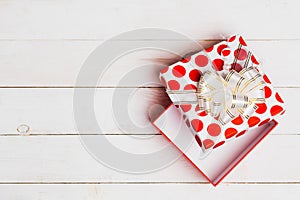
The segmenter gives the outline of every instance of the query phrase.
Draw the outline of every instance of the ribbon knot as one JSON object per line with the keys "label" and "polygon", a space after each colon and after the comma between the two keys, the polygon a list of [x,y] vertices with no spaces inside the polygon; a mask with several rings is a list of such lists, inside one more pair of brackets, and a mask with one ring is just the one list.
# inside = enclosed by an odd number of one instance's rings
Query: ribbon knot
{"label": "ribbon knot", "polygon": [[264,87],[265,83],[261,75],[256,68],[252,67],[248,67],[250,68],[245,68],[239,72],[232,70],[223,78],[223,77],[215,72],[209,71],[206,72],[201,76],[196,93],[200,110],[200,111],[204,111],[209,114],[217,120],[223,125],[229,122],[235,118],[239,115],[247,119],[254,113],[257,108],[256,103],[261,103],[265,101],[264,94]]}
{"label": "ribbon knot", "polygon": [[220,124],[224,125],[240,115],[244,118],[248,119],[257,109],[256,103],[261,103],[265,101],[264,88],[265,83],[257,68],[253,67],[243,68],[240,72],[231,69],[224,79],[221,75],[213,71],[207,71],[202,75],[198,84],[197,91],[190,90],[178,91],[168,90],[167,92],[172,100],[175,104],[198,103],[200,109],[199,112],[205,111],[208,114],[216,119]]}

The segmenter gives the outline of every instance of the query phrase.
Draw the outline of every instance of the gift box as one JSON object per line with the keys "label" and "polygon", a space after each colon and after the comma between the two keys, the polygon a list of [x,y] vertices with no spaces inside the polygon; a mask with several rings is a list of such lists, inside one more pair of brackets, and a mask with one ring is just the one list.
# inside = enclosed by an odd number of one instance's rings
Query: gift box
{"label": "gift box", "polygon": [[201,158],[205,158],[208,155],[215,149],[228,143],[228,141],[243,135],[250,129],[254,129],[263,125],[274,119],[279,115],[283,114],[285,110],[284,103],[279,94],[272,85],[268,77],[263,72],[256,58],[241,36],[235,35],[226,40],[195,54],[161,70],[160,78],[170,98],[182,113],[183,119],[190,130],[201,149],[199,152]]}

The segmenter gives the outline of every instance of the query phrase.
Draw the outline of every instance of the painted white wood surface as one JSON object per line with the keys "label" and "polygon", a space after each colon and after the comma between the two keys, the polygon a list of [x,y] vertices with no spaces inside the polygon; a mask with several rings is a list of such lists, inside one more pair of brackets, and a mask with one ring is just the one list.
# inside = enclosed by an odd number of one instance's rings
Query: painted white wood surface
{"label": "painted white wood surface", "polygon": [[165,0],[147,1],[131,0],[127,1],[117,0],[112,0],[108,2],[93,0],[85,1],[81,0],[59,1],[48,0],[44,1],[28,0],[1,0],[0,22],[1,30],[0,39],[105,39],[121,32],[137,28],[152,27],[171,29],[191,36],[194,38],[205,39],[220,38],[220,34],[226,35],[238,32],[247,33],[247,38],[256,39],[299,39],[300,29],[295,19],[299,17],[298,11],[299,1],[295,0],[254,0],[250,2],[233,0],[227,1],[222,1],[214,0],[210,1],[178,0]]}
{"label": "painted white wood surface", "polygon": [[[139,182],[146,183],[151,182],[158,183],[162,182],[167,183],[182,183],[186,182],[201,183],[207,183],[207,181],[184,157],[180,157],[178,160],[162,169],[154,172],[142,174],[133,174],[121,172],[109,168],[98,162],[87,152],[82,144],[79,136],[68,136],[61,135],[57,136],[12,136],[0,137],[0,162],[1,168],[0,179],[0,183],[17,183],[21,182],[40,183],[77,183],[116,183],[120,182],[125,183],[134,183]],[[299,170],[300,157],[294,154],[291,157],[290,153],[298,151],[300,139],[299,135],[270,135],[250,153],[246,159],[244,160],[224,179],[223,184],[235,182],[240,183],[261,183],[270,182],[283,183],[299,182],[300,177]],[[120,149],[131,153],[144,154],[150,153],[161,150],[169,144],[167,140],[162,135],[156,135],[145,139],[145,137],[135,137],[122,135],[98,136],[85,136],[98,141],[102,137],[106,137],[111,143]],[[180,155],[176,148],[172,147],[172,154]]]}
{"label": "painted white wood surface", "polygon": [[[62,1],[44,0],[0,0],[0,124],[0,197],[7,199],[138,199],[183,199],[207,198],[218,199],[299,199],[300,167],[299,153],[300,126],[298,120],[298,104],[300,84],[298,76],[300,62],[298,58],[300,42],[299,12],[300,0],[255,0],[250,2],[233,0],[224,1],[166,0],[159,1],[115,0],[105,2],[94,0],[66,0]],[[287,105],[287,111],[276,130],[261,143],[224,181],[219,187],[213,188],[183,157],[164,170],[142,175],[124,174],[105,167],[92,158],[82,146],[74,128],[72,95],[79,70],[89,54],[105,40],[122,32],[145,27],[166,28],[182,33],[196,40],[205,47],[226,36],[237,33],[244,35],[250,47],[260,59],[264,70],[282,95]],[[167,105],[168,99],[161,88],[138,88],[140,78],[151,82],[148,87],[161,87],[156,75],[162,66],[176,61],[179,57],[159,51],[145,50],[127,55],[115,62],[97,87],[109,87],[97,89],[95,106],[98,119],[103,125],[104,134],[117,134],[107,136],[114,144],[130,151],[134,151],[138,148],[145,152],[154,151],[167,144],[166,140],[149,125],[149,114],[156,104]],[[136,128],[131,124],[121,124],[122,132],[112,119],[111,99],[116,87],[131,87],[121,89],[131,94],[129,105]],[[161,37],[153,41],[173,43],[172,50],[184,55],[195,49],[183,41],[176,41]],[[119,84],[119,80],[130,71],[146,64],[150,66],[135,79]],[[21,124],[27,124],[31,127],[30,136],[21,136],[15,129]],[[125,42],[143,42],[153,38],[133,37],[114,42],[121,44]],[[83,87],[94,87],[91,85],[79,85]],[[83,134],[90,134],[88,130]],[[174,148],[174,155],[178,153]]]}
{"label": "painted white wood surface", "polygon": [[[0,93],[0,121],[3,122],[0,130],[0,134],[4,135],[9,134],[19,134],[16,129],[20,124],[27,124],[30,128],[29,134],[39,135],[42,134],[78,134],[75,121],[74,122],[73,97],[74,89],[70,88],[14,88],[1,88]],[[101,134],[158,134],[157,129],[153,127],[150,120],[155,118],[159,114],[171,103],[163,88],[97,88],[95,92],[95,99],[94,110],[98,124],[103,132]],[[300,88],[277,88],[286,103],[287,111],[283,117],[279,117],[280,123],[276,129],[271,134],[299,134],[300,125],[295,117],[299,111],[297,108],[300,95]],[[119,111],[113,103],[120,94],[125,102],[125,106]],[[100,134],[98,130],[96,132],[88,128],[79,134]],[[79,88],[82,90],[92,90],[88,88]],[[128,113],[128,115],[122,115],[119,113]],[[118,120],[114,119],[119,116]]]}
{"label": "painted white wood surface", "polygon": [[[80,69],[90,53],[104,41],[87,41],[51,40],[9,41],[5,40],[0,42],[0,65],[3,71],[0,75],[0,86],[19,87],[74,87],[76,79]],[[154,86],[161,85],[157,75],[164,65],[175,62],[179,59],[175,55],[159,50],[140,50],[131,53],[120,58],[111,65],[109,70],[105,72],[98,87],[117,86],[129,86],[131,87],[140,86],[140,80],[147,80],[150,84],[147,86]],[[294,73],[295,67],[300,65],[300,60],[297,59],[300,49],[300,40],[280,40],[264,41],[247,41],[249,46],[261,62],[264,72],[274,81],[274,85],[282,87],[289,86],[299,86],[298,74]],[[163,40],[158,43],[163,42],[172,46],[171,50],[178,53],[182,56],[197,49],[189,46],[190,42],[184,41],[173,41]],[[142,71],[138,77],[134,76],[131,80],[124,83],[118,83],[122,78],[132,70],[139,68],[144,65],[149,65],[149,67]],[[199,41],[204,48],[218,41]],[[283,67],[290,78],[284,78],[281,70]],[[116,43],[125,44],[121,41],[116,41]],[[87,84],[79,86],[92,86]],[[99,68],[103,68],[107,66],[99,66]],[[129,43],[132,41],[125,41]]]}
{"label": "painted white wood surface", "polygon": [[71,185],[66,184],[44,185],[30,185],[27,184],[23,185],[15,185],[13,188],[12,185],[0,185],[0,193],[5,194],[1,197],[5,199],[28,199],[63,200],[67,199],[78,200],[97,200],[102,199],[113,200],[122,198],[123,199],[132,199],[132,198],[148,200],[159,199],[183,199],[192,200],[196,198],[203,198],[208,199],[213,198],[217,200],[229,199],[234,200],[240,200],[243,194],[242,198],[246,200],[263,199],[281,200],[286,198],[286,194],[289,194],[288,199],[295,200],[299,199],[300,189],[298,184],[290,184],[286,185],[280,184],[276,185],[264,184],[245,184],[241,185],[231,184],[221,185],[217,188],[214,188],[209,185],[197,184],[117,184],[85,184]]}

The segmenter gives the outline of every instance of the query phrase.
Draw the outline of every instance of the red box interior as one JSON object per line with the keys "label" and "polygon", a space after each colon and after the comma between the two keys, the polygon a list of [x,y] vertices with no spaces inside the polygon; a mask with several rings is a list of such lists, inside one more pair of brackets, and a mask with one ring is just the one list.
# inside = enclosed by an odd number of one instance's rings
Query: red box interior
{"label": "red box interior", "polygon": [[198,155],[198,151],[202,151],[195,140],[193,135],[182,119],[182,117],[180,112],[172,103],[160,116],[153,121],[153,125],[171,142],[175,145],[190,162],[204,175],[211,184],[215,186],[219,184],[241,161],[242,159],[246,157],[257,144],[277,126],[277,121],[272,120],[260,127],[250,129],[243,135],[215,149],[205,158],[200,159]]}

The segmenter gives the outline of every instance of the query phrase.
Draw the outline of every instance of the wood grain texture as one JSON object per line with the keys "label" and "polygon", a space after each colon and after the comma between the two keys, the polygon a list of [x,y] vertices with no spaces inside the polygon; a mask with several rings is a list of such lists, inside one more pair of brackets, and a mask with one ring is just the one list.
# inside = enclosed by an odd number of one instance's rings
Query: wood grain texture
{"label": "wood grain texture", "polygon": [[300,193],[300,186],[296,184],[280,185],[259,185],[255,184],[237,185],[229,185],[227,184],[221,185],[217,188],[213,188],[211,185],[195,184],[131,184],[127,185],[121,184],[84,184],[68,185],[64,184],[46,185],[14,185],[11,184],[7,185],[0,185],[0,192],[4,199],[23,199],[64,200],[68,199],[77,200],[97,200],[102,199],[113,200],[121,198],[126,199],[142,199],[146,200],[161,199],[185,199],[192,200],[196,197],[207,198],[212,198],[216,200],[230,199],[233,200],[240,200],[242,195],[244,200],[263,199],[267,199],[271,198],[274,200],[290,199],[291,200],[298,200]]}
{"label": "wood grain texture", "polygon": [[250,2],[233,0],[227,1],[197,1],[191,0],[183,1],[179,0],[147,1],[141,2],[137,0],[124,1],[120,0],[114,0],[107,2],[92,0],[89,1],[73,0],[71,4],[69,1],[38,1],[2,0],[0,6],[0,25],[1,29],[0,38],[3,39],[105,39],[122,32],[138,28],[153,27],[169,29],[189,35],[194,38],[204,39],[221,38],[220,34],[227,35],[238,32],[247,34],[246,38],[257,39],[300,39],[300,29],[297,25],[299,1],[295,0],[290,1],[284,0],[277,1],[271,0],[255,0]]}
{"label": "wood grain texture", "polygon": [[[35,40],[31,41],[0,41],[0,68],[2,72],[0,75],[0,87],[74,87],[77,76],[82,66],[90,54],[96,47],[100,46],[103,41],[59,41],[55,40],[46,41]],[[159,50],[140,49],[122,56],[112,63],[107,71],[103,75],[100,82],[95,86],[100,87],[134,87],[146,85],[149,86],[162,86],[158,77],[159,71],[164,67],[181,59],[174,54]],[[291,41],[282,40],[278,41],[248,41],[249,46],[262,63],[262,68],[274,83],[275,86],[282,87],[299,87],[300,83],[298,78],[298,74],[294,73],[295,67],[300,65],[300,60],[296,59],[300,50],[300,41]],[[152,46],[163,43],[168,46],[170,51],[176,52],[181,56],[202,48],[194,45],[187,41],[173,41],[167,40],[161,41],[153,40]],[[198,41],[203,48],[207,47],[219,41]],[[126,43],[138,42],[143,43],[147,46],[150,41],[115,41],[119,45]],[[281,68],[285,68],[285,73],[289,75],[289,78],[283,78]],[[106,69],[108,66],[102,66],[99,58],[99,70]],[[94,86],[87,83],[78,85],[88,87]],[[119,82],[126,76],[131,78]]]}
{"label": "wood grain texture", "polygon": [[[30,126],[30,130],[29,134],[78,134],[74,120],[74,114],[73,97],[74,89],[56,88],[31,88],[22,89],[2,88],[0,91],[0,108],[2,111],[0,118],[2,125],[0,129],[0,134],[19,134],[16,129],[19,125],[24,124]],[[97,88],[95,92],[94,112],[103,134],[156,134],[159,132],[152,126],[151,121],[163,111],[164,107],[167,107],[171,103],[163,88]],[[300,134],[300,128],[298,119],[294,117],[298,114],[297,106],[300,93],[300,88],[279,88],[278,90],[287,104],[287,111],[283,117],[280,117],[280,124],[271,134]],[[99,134],[99,131],[94,131],[88,127],[79,133],[82,134]],[[81,88],[80,90],[89,91],[93,89]]]}
{"label": "wood grain texture", "polygon": [[[139,1],[135,0],[88,1],[78,0],[59,1],[47,0],[0,0],[0,123],[0,196],[4,199],[62,199],[66,200],[97,199],[193,199],[198,198],[225,199],[299,199],[300,194],[299,151],[300,128],[298,117],[298,101],[300,93],[299,71],[300,29],[298,25],[300,0],[254,0],[250,2],[233,0],[224,1],[182,0]],[[152,27],[172,30],[192,38],[205,48],[232,34],[240,33],[245,37],[249,46],[261,61],[263,69],[282,95],[287,105],[287,112],[276,129],[216,188],[209,185],[202,175],[183,158],[179,158],[174,164],[156,172],[140,175],[136,175],[118,172],[106,167],[99,163],[85,150],[76,131],[73,115],[73,97],[74,87],[88,87],[83,89],[93,89],[94,85],[87,84],[75,85],[76,78],[84,62],[94,49],[106,40],[123,32],[146,27]],[[153,44],[164,43],[177,55],[159,50],[143,50],[135,51],[123,56],[114,62],[96,87],[101,87],[95,94],[95,114],[107,138],[115,145],[130,152],[148,153],[158,150],[169,143],[150,125],[149,120],[170,103],[157,77],[159,70],[190,52],[201,50],[199,46],[191,46],[189,42],[163,36],[153,37],[132,35],[114,40],[115,44],[120,45],[135,43]],[[117,124],[114,116],[113,101],[116,92],[125,98],[127,106],[121,112],[123,118]],[[20,124],[27,124],[31,130],[27,136],[20,135],[16,130]],[[88,137],[101,138],[88,128],[81,134],[92,134]],[[131,111],[127,115],[123,115],[127,108]],[[180,155],[175,148],[171,153]],[[99,64],[99,69],[106,67]]]}
{"label": "wood grain texture", "polygon": [[[71,183],[75,182],[82,183],[134,183],[138,182],[143,183],[153,182],[176,183],[207,183],[206,179],[183,157],[181,157],[173,163],[167,164],[161,169],[150,173],[140,174],[135,174],[120,172],[103,165],[94,159],[86,150],[82,144],[79,136],[29,136],[27,137],[13,136],[0,137],[0,162],[1,168],[0,179],[0,183],[16,183],[20,182],[41,183]],[[244,183],[264,183],[268,182],[283,183],[299,182],[300,174],[298,173],[300,160],[299,156],[290,157],[291,152],[299,152],[299,147],[300,137],[293,135],[270,135],[251,152],[246,159],[241,162],[224,180],[224,184],[233,182]],[[95,140],[99,140],[104,137],[109,140],[111,144],[124,151],[140,154],[149,154],[160,150],[166,147],[169,143],[163,136],[157,135],[150,137],[114,136],[85,136]],[[170,154],[181,156],[179,151],[173,146]],[[100,151],[106,152],[106,148],[99,147]],[[135,163],[140,161],[134,160]],[[130,160],[126,162],[134,162]]]}

